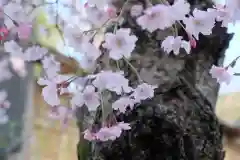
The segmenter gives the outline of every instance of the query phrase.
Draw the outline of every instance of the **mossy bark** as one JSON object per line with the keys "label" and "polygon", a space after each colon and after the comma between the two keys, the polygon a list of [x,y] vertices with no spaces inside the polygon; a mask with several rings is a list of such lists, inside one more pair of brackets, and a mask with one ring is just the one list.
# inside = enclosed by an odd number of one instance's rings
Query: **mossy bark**
{"label": "mossy bark", "polygon": [[[92,144],[94,149],[89,153],[88,160],[95,160],[170,160],[224,160],[224,153],[222,143],[222,133],[221,128],[214,111],[218,90],[218,83],[208,74],[212,64],[221,65],[225,51],[228,46],[231,35],[226,34],[226,29],[221,28],[219,24],[215,27],[211,36],[204,36],[200,35],[200,39],[190,55],[186,55],[183,50],[179,56],[167,55],[161,50],[161,40],[166,36],[171,34],[171,31],[157,31],[151,34],[142,30],[136,24],[135,20],[129,16],[127,9],[124,15],[125,20],[121,27],[131,28],[134,34],[139,38],[136,49],[133,54],[131,62],[138,70],[141,73],[143,80],[153,84],[158,84],[159,86],[155,93],[155,98],[144,102],[141,105],[135,106],[134,110],[128,111],[124,114],[115,114],[118,120],[130,123],[132,127],[131,131],[124,132],[120,138],[112,142],[97,143]],[[205,1],[189,1],[192,6],[204,9],[212,3]],[[136,75],[130,71],[126,64],[122,64],[128,77],[131,79],[132,84],[136,83]],[[186,33],[179,27],[178,33],[187,39]],[[144,3],[145,1],[136,1],[132,0],[129,4],[140,3]]]}

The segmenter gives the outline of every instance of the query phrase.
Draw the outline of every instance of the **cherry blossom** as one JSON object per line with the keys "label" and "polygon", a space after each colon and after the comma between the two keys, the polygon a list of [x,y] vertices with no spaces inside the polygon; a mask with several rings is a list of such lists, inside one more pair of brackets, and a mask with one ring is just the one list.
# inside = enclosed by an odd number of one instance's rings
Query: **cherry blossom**
{"label": "cherry blossom", "polygon": [[98,49],[92,44],[88,42],[86,43],[82,46],[82,49],[83,55],[80,61],[80,65],[83,69],[88,70],[92,68],[95,64],[96,60],[100,57],[101,53],[99,49]]}
{"label": "cherry blossom", "polygon": [[115,140],[116,138],[120,137],[121,134],[123,130],[127,130],[131,129],[130,125],[127,123],[126,123],[121,122],[113,126],[109,127],[104,127],[102,128],[95,134],[97,139],[99,139],[101,141]]}
{"label": "cherry blossom", "polygon": [[104,10],[105,9],[100,10],[100,9],[94,6],[93,7],[89,6],[86,7],[86,12],[87,18],[91,23],[97,27],[99,27],[103,25],[110,17],[109,18],[109,13]]}
{"label": "cherry blossom", "polygon": [[230,74],[226,68],[222,67],[220,67],[213,65],[211,69],[210,68],[210,73],[213,78],[216,78],[219,83],[225,82],[226,84],[230,84],[231,79],[232,75]]}
{"label": "cherry blossom", "polygon": [[[96,79],[92,82],[94,86],[98,88],[101,91],[107,89],[118,94],[119,96],[122,93],[128,93],[132,91],[132,88],[128,86],[129,80],[127,79],[123,76],[123,72],[115,72],[109,71],[105,71],[100,73],[99,73],[94,76],[95,78]],[[114,78],[114,82],[113,80]]]}
{"label": "cherry blossom", "polygon": [[132,96],[136,99],[134,100],[141,102],[139,101],[149,99],[154,97],[154,89],[158,87],[156,86],[150,85],[146,83],[143,83],[139,85],[138,86],[135,90],[134,88],[134,91],[131,96]]}
{"label": "cherry blossom", "polygon": [[106,33],[105,36],[105,42],[103,45],[103,47],[109,49],[109,54],[110,58],[115,59],[113,60],[118,60],[124,57],[126,58],[130,58],[131,54],[132,51],[134,50],[136,41],[137,41],[137,37],[134,35],[130,35],[131,30],[128,28],[122,28],[118,30],[117,29],[116,34],[110,33]]}
{"label": "cherry blossom", "polygon": [[[7,5],[5,5],[3,9],[4,13],[10,17],[12,17],[10,18],[18,22],[24,22],[24,21],[26,22],[28,18],[27,17],[25,13],[22,11],[25,11],[21,4],[13,2],[8,3]],[[7,16],[5,19],[9,19]]]}
{"label": "cherry blossom", "polygon": [[[174,22],[174,20],[172,18],[170,10],[168,6],[160,4],[156,5],[155,5],[149,8],[144,11],[144,15],[143,15],[138,18],[137,19],[137,23],[143,28],[141,29],[146,29],[150,32],[152,32],[158,29],[160,29],[162,30],[167,28],[171,26]],[[160,22],[162,23],[159,23]]]}
{"label": "cherry blossom", "polygon": [[164,41],[162,43],[162,45],[161,45],[165,52],[170,53],[172,50],[174,54],[176,55],[180,54],[179,53],[180,48],[184,48],[187,53],[189,54],[190,52],[191,47],[189,42],[182,40],[182,37],[180,36],[175,37],[171,36],[167,36],[169,37],[166,37]]}
{"label": "cherry blossom", "polygon": [[24,60],[29,61],[34,61],[42,59],[47,53],[49,51],[45,48],[43,48],[39,46],[34,46],[27,48],[24,53]]}
{"label": "cherry blossom", "polygon": [[213,16],[217,17],[216,18],[216,21],[221,22],[222,22],[222,27],[227,27],[229,23],[233,22],[234,20],[233,16],[233,12],[230,10],[232,9],[227,6],[217,5],[215,5],[214,8],[208,8],[208,10],[207,11],[213,14]]}
{"label": "cherry blossom", "polygon": [[240,2],[237,0],[226,0],[226,8],[229,8],[230,13],[231,12],[233,20],[232,21],[234,24],[235,22],[240,20]]}
{"label": "cherry blossom", "polygon": [[15,41],[11,40],[4,43],[4,48],[6,52],[10,53],[11,56],[23,57],[23,50]]}
{"label": "cherry blossom", "polygon": [[91,141],[96,140],[97,137],[96,137],[95,133],[93,133],[88,129],[83,132],[84,134],[84,139]]}
{"label": "cherry blossom", "polygon": [[52,55],[48,56],[46,56],[41,60],[43,61],[41,61],[45,72],[48,77],[55,77],[60,70],[60,63],[57,61],[56,61],[54,56]]}
{"label": "cherry blossom", "polygon": [[111,4],[109,3],[113,0],[87,0],[88,5],[92,5],[98,7],[96,8],[102,9],[109,4]]}
{"label": "cherry blossom", "polygon": [[32,31],[32,26],[31,25],[26,23],[23,23],[19,25],[16,29],[16,31],[18,34],[19,39],[24,40],[28,39]]}
{"label": "cherry blossom", "polygon": [[76,106],[81,107],[85,104],[88,108],[89,110],[94,111],[95,111],[100,104],[100,98],[98,93],[96,92],[95,91],[95,87],[94,87],[90,85],[86,86],[86,87],[83,92],[79,92],[75,94],[71,101],[72,106]]}
{"label": "cherry blossom", "polygon": [[26,66],[24,61],[23,59],[19,57],[14,56],[10,58],[10,60],[13,70],[19,75],[17,76],[24,77],[28,74],[27,73]]}
{"label": "cherry blossom", "polygon": [[184,18],[183,21],[184,22],[186,26],[186,30],[191,34],[198,40],[199,38],[199,33],[202,33],[204,35],[210,35],[215,24],[215,16],[212,14],[206,11],[198,10],[199,9],[194,9],[193,14],[193,16],[189,16],[188,18]]}
{"label": "cherry blossom", "polygon": [[187,14],[189,14],[190,10],[190,5],[187,1],[183,0],[175,0],[174,4],[171,6],[169,8],[171,12],[170,16],[172,16],[171,18],[175,20],[180,20],[184,19]]}
{"label": "cherry blossom", "polygon": [[0,60],[0,71],[1,69],[0,82],[1,82],[11,79],[13,75],[12,74],[10,70],[9,69],[9,60],[5,58],[4,58]]}
{"label": "cherry blossom", "polygon": [[133,5],[130,11],[131,16],[133,17],[137,17],[141,15],[143,11],[143,6],[141,5]]}
{"label": "cherry blossom", "polygon": [[123,130],[130,130],[131,128],[130,124],[129,123],[120,122],[118,123],[118,127],[119,127]]}
{"label": "cherry blossom", "polygon": [[50,112],[48,113],[48,117],[55,120],[60,120],[61,123],[63,128],[66,127],[67,123],[68,122],[71,117],[72,119],[72,113],[71,109],[68,108],[63,106],[51,106],[50,108]]}
{"label": "cherry blossom", "polygon": [[38,84],[42,86],[46,86],[42,89],[42,95],[45,101],[51,106],[56,106],[60,105],[60,100],[58,96],[57,88],[57,84],[54,82],[47,79],[41,78],[38,80]]}
{"label": "cherry blossom", "polygon": [[112,108],[116,110],[119,110],[120,112],[125,113],[126,109],[128,106],[132,109],[135,103],[134,99],[132,99],[128,97],[122,97],[116,101],[112,104]]}

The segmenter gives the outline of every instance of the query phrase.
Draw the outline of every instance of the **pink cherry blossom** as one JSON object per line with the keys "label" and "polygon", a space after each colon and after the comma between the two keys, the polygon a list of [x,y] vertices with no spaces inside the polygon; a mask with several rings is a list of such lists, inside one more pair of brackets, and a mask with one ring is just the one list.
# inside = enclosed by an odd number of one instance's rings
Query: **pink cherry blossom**
{"label": "pink cherry blossom", "polygon": [[31,25],[27,23],[23,23],[19,24],[19,25],[16,29],[16,31],[18,34],[19,39],[23,40],[28,39],[32,31],[32,25]]}
{"label": "pink cherry blossom", "polygon": [[88,108],[89,110],[94,111],[95,111],[100,104],[100,98],[98,93],[96,92],[95,91],[95,87],[91,86],[90,84],[88,87],[87,85],[83,92],[79,92],[75,94],[71,101],[71,103],[73,107],[76,106],[80,107],[84,105],[85,104]]}
{"label": "pink cherry blossom", "polygon": [[118,30],[117,29],[116,34],[110,33],[106,33],[105,36],[105,42],[103,45],[103,47],[108,49],[110,58],[115,59],[113,60],[118,60],[124,57],[126,58],[130,58],[131,54],[132,51],[134,50],[136,41],[137,41],[137,37],[134,35],[130,35],[131,30],[128,28],[122,28]]}
{"label": "pink cherry blossom", "polygon": [[131,129],[130,125],[128,123],[120,122],[115,125],[110,127],[105,127],[101,128],[95,135],[97,137],[95,138],[101,141],[115,140],[116,138],[120,137],[121,134],[123,130],[127,130]]}
{"label": "pink cherry blossom", "polygon": [[96,140],[96,136],[95,133],[93,133],[88,129],[83,132],[84,134],[84,139],[89,140],[87,141],[91,141]]}
{"label": "pink cherry blossom", "polygon": [[211,69],[210,68],[210,73],[212,77],[212,78],[216,78],[219,83],[225,82],[226,84],[230,84],[230,83],[232,76],[228,71],[226,68],[222,67],[220,67],[213,65]]}
{"label": "pink cherry blossom", "polygon": [[116,8],[112,6],[107,6],[106,9],[105,9],[107,13],[109,18],[115,18],[117,16],[116,12]]}

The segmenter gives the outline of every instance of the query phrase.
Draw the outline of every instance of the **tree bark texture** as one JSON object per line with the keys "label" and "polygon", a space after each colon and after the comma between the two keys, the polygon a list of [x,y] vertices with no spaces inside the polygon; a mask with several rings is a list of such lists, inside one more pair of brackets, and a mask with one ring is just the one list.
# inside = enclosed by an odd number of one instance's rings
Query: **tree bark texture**
{"label": "tree bark texture", "polygon": [[[214,111],[218,90],[218,85],[215,79],[210,78],[209,71],[212,65],[221,65],[224,57],[224,53],[232,36],[226,33],[226,29],[221,28],[219,24],[215,27],[211,36],[204,36],[200,35],[200,39],[190,55],[188,55],[182,50],[179,56],[170,55],[166,55],[161,48],[161,41],[167,36],[171,34],[171,30],[161,31],[156,31],[151,34],[149,32],[141,30],[134,19],[129,15],[129,11],[127,8],[124,12],[125,20],[121,27],[131,28],[134,34],[139,38],[131,62],[138,70],[143,80],[152,84],[158,84],[159,86],[156,90],[154,98],[144,102],[133,109],[128,111],[124,114],[115,114],[118,120],[130,123],[132,129],[123,133],[120,138],[112,142],[100,142],[92,144],[92,150],[88,157],[89,160],[224,160],[224,152],[222,142],[222,131]],[[212,5],[210,2],[197,0],[193,1],[188,0],[192,7],[197,7],[203,10]],[[136,83],[136,76],[127,66],[127,64],[122,63],[121,65],[124,69],[132,84]],[[184,30],[179,27],[178,34],[183,36],[187,41],[187,36]],[[145,0],[132,0],[129,4],[134,4],[141,3],[145,6]],[[102,117],[99,117],[95,120],[97,121]]]}

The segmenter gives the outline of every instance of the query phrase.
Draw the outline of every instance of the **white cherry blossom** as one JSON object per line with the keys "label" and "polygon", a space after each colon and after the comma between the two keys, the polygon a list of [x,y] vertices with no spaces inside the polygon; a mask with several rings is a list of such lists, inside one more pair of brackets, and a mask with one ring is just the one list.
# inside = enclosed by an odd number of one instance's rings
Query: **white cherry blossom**
{"label": "white cherry blossom", "polygon": [[41,78],[38,80],[38,84],[42,86],[46,86],[42,89],[42,95],[45,101],[51,106],[56,106],[60,105],[60,100],[58,96],[57,84],[54,82],[48,79]]}
{"label": "white cherry blossom", "polygon": [[115,110],[119,110],[120,112],[125,113],[126,109],[128,106],[132,109],[135,103],[134,99],[132,99],[128,97],[122,97],[116,101],[112,104],[112,108]]}
{"label": "white cherry blossom", "polygon": [[45,56],[47,54],[48,50],[45,48],[43,48],[39,46],[33,46],[26,49],[28,50],[25,50],[24,55],[24,60],[29,61],[34,61],[42,59],[44,55]]}
{"label": "white cherry blossom", "polygon": [[43,68],[46,74],[49,78],[51,77],[55,77],[60,70],[60,63],[57,61],[55,59],[53,55],[49,55],[51,56],[46,56],[42,59],[41,63],[42,61]]}
{"label": "white cherry blossom", "polygon": [[139,4],[140,5],[133,5],[130,11],[131,16],[133,17],[137,17],[141,15],[143,11],[143,6]]}
{"label": "white cherry blossom", "polygon": [[160,4],[158,4],[149,8],[144,11],[144,15],[143,15],[138,18],[137,19],[137,23],[143,28],[141,29],[146,29],[150,32],[152,32],[158,29],[160,29],[162,30],[172,26],[172,24],[174,23],[174,19],[173,21],[171,14],[169,7],[169,6],[164,5]]}
{"label": "white cherry blossom", "polygon": [[180,48],[184,48],[187,53],[189,54],[190,52],[191,47],[189,42],[188,42],[184,40],[183,41],[181,36],[173,37],[175,36],[169,36],[167,37],[166,37],[162,43],[161,47],[163,48],[165,52],[170,53],[172,50],[175,55],[178,55],[179,53]]}
{"label": "white cherry blossom", "polygon": [[95,64],[97,59],[100,57],[101,53],[99,49],[97,48],[92,44],[88,42],[86,43],[84,43],[83,47],[82,45],[82,49],[83,55],[80,60],[80,65],[83,69],[88,70],[92,68]]}
{"label": "white cherry blossom", "polygon": [[27,71],[25,63],[23,59],[23,58],[18,57],[14,56],[12,57],[10,57],[10,61],[12,66],[12,69],[19,75],[17,76],[24,77],[27,75]]}
{"label": "white cherry blossom", "polygon": [[119,127],[123,130],[130,130],[131,128],[130,124],[128,123],[120,122],[116,125]]}
{"label": "white cherry blossom", "polygon": [[226,8],[229,8],[230,13],[231,12],[233,20],[233,23],[235,23],[235,22],[240,20],[240,1],[238,0],[226,0]]}
{"label": "white cherry blossom", "polygon": [[134,50],[136,41],[137,41],[137,37],[134,35],[130,35],[131,30],[128,28],[122,28],[118,30],[117,29],[116,34],[110,33],[106,33],[105,36],[105,42],[103,45],[103,47],[108,49],[110,58],[115,59],[113,60],[118,60],[124,57],[126,58],[130,58],[131,54],[132,51]]}
{"label": "white cherry blossom", "polygon": [[95,74],[95,80],[92,82],[94,86],[98,88],[101,91],[105,89],[109,90],[118,94],[119,95],[123,93],[128,93],[132,91],[132,88],[128,86],[129,80],[124,77],[122,72],[115,72],[109,71],[105,71],[100,73],[99,72],[96,76]]}
{"label": "white cherry blossom", "polygon": [[11,40],[4,43],[4,48],[6,52],[10,53],[11,56],[14,56],[21,57],[22,59],[23,55],[23,51],[21,47],[13,40]]}
{"label": "white cherry blossom", "polygon": [[171,5],[169,9],[171,13],[170,15],[172,16],[172,19],[176,20],[180,20],[184,19],[187,14],[189,14],[190,10],[190,4],[185,0],[175,0],[174,4],[172,6]]}
{"label": "white cherry blossom", "polygon": [[101,9],[105,8],[108,4],[111,4],[109,3],[113,0],[87,0],[87,3],[90,5],[96,6],[97,8]]}
{"label": "white cherry blossom", "polygon": [[93,133],[88,129],[83,132],[84,134],[84,139],[91,141],[96,140],[96,136],[95,133]]}
{"label": "white cherry blossom", "polygon": [[[12,19],[18,22],[26,22],[28,19],[25,13],[23,12],[25,11],[21,4],[13,2],[8,3],[7,5],[5,5],[3,10],[5,14],[8,15]],[[5,20],[6,19],[10,19],[6,16]]]}
{"label": "white cherry blossom", "polygon": [[0,82],[4,82],[3,81],[11,79],[13,75],[12,74],[9,68],[9,60],[5,58],[4,58],[0,60],[0,67],[1,73],[0,78]]}
{"label": "white cherry blossom", "polygon": [[91,111],[95,111],[100,104],[100,98],[98,93],[96,92],[95,91],[95,87],[94,87],[90,85],[86,86],[86,87],[83,92],[79,92],[75,94],[71,101],[71,103],[73,107],[76,106],[81,107],[85,104],[88,108]]}
{"label": "white cherry blossom", "polygon": [[86,8],[86,12],[87,18],[91,23],[97,27],[100,27],[101,26],[110,18],[108,13],[103,9],[100,9],[96,7],[87,6]]}
{"label": "white cherry blossom", "polygon": [[189,16],[188,18],[184,18],[183,21],[185,23],[187,32],[191,34],[198,40],[199,38],[199,33],[202,33],[204,35],[210,35],[215,24],[215,16],[212,15],[214,14],[209,13],[209,12],[196,9],[194,9],[193,14],[193,16]]}
{"label": "white cherry blossom", "polygon": [[158,88],[157,87],[157,86],[150,85],[146,83],[143,83],[139,85],[138,86],[135,90],[134,88],[134,91],[131,96],[135,98],[136,101],[141,102],[139,101],[144,100],[149,99],[154,97],[154,89]]}
{"label": "white cherry blossom", "polygon": [[214,14],[212,15],[216,17],[216,21],[221,22],[222,22],[222,27],[227,27],[230,22],[231,24],[234,20],[233,13],[231,9],[232,8],[227,7],[229,6],[215,5],[214,8],[208,8],[207,12],[208,10],[208,12]]}

